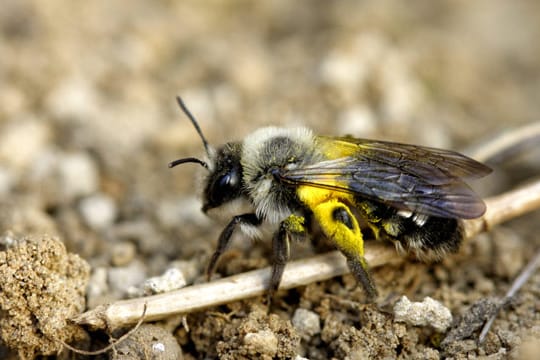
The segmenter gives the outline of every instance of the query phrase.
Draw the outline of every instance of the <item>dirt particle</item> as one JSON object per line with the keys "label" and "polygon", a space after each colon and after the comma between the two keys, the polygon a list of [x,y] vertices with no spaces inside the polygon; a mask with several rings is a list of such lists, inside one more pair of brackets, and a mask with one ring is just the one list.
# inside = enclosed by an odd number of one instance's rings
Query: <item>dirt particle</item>
{"label": "dirt particle", "polygon": [[516,276],[520,270],[524,267],[525,260],[522,241],[515,231],[505,227],[502,227],[492,234],[496,253],[498,258],[497,262],[497,266],[494,266],[494,270],[496,274],[504,278],[511,279]]}
{"label": "dirt particle", "polygon": [[122,241],[113,245],[111,252],[111,262],[113,266],[120,267],[128,265],[135,257],[137,249],[133,243],[128,241]]}
{"label": "dirt particle", "polygon": [[394,311],[395,321],[404,322],[416,326],[429,326],[439,332],[444,332],[451,325],[452,319],[452,315],[449,309],[444,306],[439,302],[427,296],[422,302],[410,302],[407,297],[403,295],[394,307]]}
{"label": "dirt particle", "polygon": [[536,326],[528,331],[528,333],[522,343],[519,350],[520,359],[532,359],[538,356],[540,352],[540,326]]}
{"label": "dirt particle", "polygon": [[261,354],[261,356],[274,356],[277,352],[278,340],[275,334],[269,330],[263,330],[253,333],[249,333],[244,336],[243,341],[244,344],[247,348],[250,353]]}
{"label": "dirt particle", "polygon": [[27,359],[40,355],[52,355],[62,350],[62,346],[57,340],[68,342],[84,338],[85,331],[69,323],[68,319],[84,310],[85,302],[85,288],[89,278],[89,265],[77,255],[68,253],[60,240],[56,237],[43,236],[22,238],[18,244],[0,253],[0,306],[2,313],[0,320],[0,335],[6,346],[16,350],[20,358]]}
{"label": "dirt particle", "polygon": [[123,295],[127,293],[130,288],[138,285],[144,281],[146,277],[146,270],[145,266],[142,262],[138,261],[133,261],[126,266],[109,268],[108,271],[108,279],[109,285],[111,290],[119,294]]}
{"label": "dirt particle", "polygon": [[85,197],[79,204],[79,210],[86,224],[97,231],[108,228],[113,224],[117,214],[117,207],[114,201],[111,197],[104,194],[98,194]]}
{"label": "dirt particle", "polygon": [[468,308],[466,312],[461,316],[457,320],[440,345],[445,348],[451,344],[451,343],[469,338],[474,332],[480,329],[488,318],[496,311],[499,304],[498,300],[486,298],[478,301]]}
{"label": "dirt particle", "polygon": [[155,325],[143,324],[137,331],[117,346],[116,354],[111,354],[111,359],[134,360],[138,359],[159,360],[180,360],[184,358],[180,347],[172,334],[161,327]]}
{"label": "dirt particle", "polygon": [[321,332],[320,321],[319,315],[312,311],[306,309],[298,308],[295,312],[292,319],[292,323],[297,330],[306,338],[312,337],[312,336]]}
{"label": "dirt particle", "polygon": [[235,319],[225,324],[222,332],[223,336],[216,346],[219,359],[250,359],[254,358],[269,359],[288,359],[294,357],[299,349],[300,337],[292,325],[290,321],[281,319],[279,316],[272,314],[268,315],[265,307],[259,306],[254,306],[246,317]]}
{"label": "dirt particle", "polygon": [[144,295],[158,294],[176,290],[185,286],[186,285],[186,281],[183,274],[179,269],[175,268],[168,268],[162,275],[150,278],[144,281],[145,282],[141,285],[141,289]]}

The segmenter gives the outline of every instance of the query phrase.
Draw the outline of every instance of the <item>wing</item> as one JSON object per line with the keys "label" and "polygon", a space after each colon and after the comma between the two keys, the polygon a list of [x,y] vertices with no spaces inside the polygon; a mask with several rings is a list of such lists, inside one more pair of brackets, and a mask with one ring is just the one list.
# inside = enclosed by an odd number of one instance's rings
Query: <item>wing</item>
{"label": "wing", "polygon": [[396,208],[439,217],[468,219],[481,216],[485,211],[485,204],[463,180],[482,177],[492,172],[490,168],[474,160],[456,152],[426,147],[397,143],[363,139],[318,137],[317,142],[327,160],[308,166],[283,171],[280,176],[283,181],[300,184],[333,189],[354,194],[359,197],[380,202]]}

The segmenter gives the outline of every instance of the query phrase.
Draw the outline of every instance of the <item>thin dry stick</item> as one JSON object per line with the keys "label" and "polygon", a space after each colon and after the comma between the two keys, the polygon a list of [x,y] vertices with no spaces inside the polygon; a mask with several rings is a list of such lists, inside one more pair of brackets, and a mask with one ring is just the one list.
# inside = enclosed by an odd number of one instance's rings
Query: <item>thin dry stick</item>
{"label": "thin dry stick", "polygon": [[486,162],[499,162],[503,159],[511,156],[529,146],[537,146],[540,138],[540,121],[523,126],[512,131],[506,132],[492,138],[488,141],[481,144],[474,149],[469,155],[478,160]]}
{"label": "thin dry stick", "polygon": [[136,332],[146,319],[147,304],[143,304],[143,312],[140,316],[136,325],[130,330],[118,339],[113,341],[107,346],[98,350],[92,351],[88,351],[76,348],[68,344],[62,340],[54,339],[59,342],[66,348],[71,351],[75,353],[84,355],[89,356],[93,356],[103,354],[107,352],[123,342],[129,337]]}
{"label": "thin dry stick", "polygon": [[[199,284],[162,294],[141,298],[120,301],[112,304],[99,306],[74,318],[75,323],[101,329],[106,328],[113,329],[135,322],[141,311],[142,304],[146,303],[148,307],[145,319],[149,321],[158,320],[177,313],[187,313],[226,303],[260,295],[266,291],[270,276],[270,267],[251,271],[207,283]],[[288,289],[327,279],[347,273],[348,268],[342,255],[337,252],[331,252],[326,254],[315,256],[311,258],[288,263],[280,285],[280,289]],[[372,268],[401,260],[394,251],[380,244],[374,244],[365,255]]]}
{"label": "thin dry stick", "polygon": [[499,312],[513,297],[517,292],[528,280],[536,271],[540,266],[540,249],[533,258],[529,262],[525,268],[520,274],[514,281],[511,287],[507,292],[501,302],[496,311],[489,319],[485,324],[479,336],[478,343],[481,344],[483,343],[491,327]]}
{"label": "thin dry stick", "polygon": [[[112,304],[99,306],[74,318],[75,323],[101,329],[106,328],[113,329],[136,322],[139,318],[145,303],[148,307],[145,320],[150,321],[159,320],[178,313],[187,313],[263,294],[267,287],[270,274],[270,267],[225,278],[216,281],[191,286],[172,292],[141,298],[119,301]],[[466,226],[466,237],[469,238],[504,221],[531,211],[540,207],[540,180],[520,188],[486,200],[488,210],[482,218],[464,222]],[[349,272],[344,257],[338,251],[288,263],[279,289],[288,289],[343,275]],[[403,262],[403,258],[397,255],[394,248],[378,243],[373,243],[366,247],[366,259],[372,268],[387,264]]]}
{"label": "thin dry stick", "polygon": [[488,231],[496,225],[507,221],[511,219],[540,208],[540,179],[529,184],[514,190],[509,191],[500,195],[491,197],[485,200],[487,208],[486,213],[481,218],[464,221],[465,231],[465,238],[470,238],[484,231]]}

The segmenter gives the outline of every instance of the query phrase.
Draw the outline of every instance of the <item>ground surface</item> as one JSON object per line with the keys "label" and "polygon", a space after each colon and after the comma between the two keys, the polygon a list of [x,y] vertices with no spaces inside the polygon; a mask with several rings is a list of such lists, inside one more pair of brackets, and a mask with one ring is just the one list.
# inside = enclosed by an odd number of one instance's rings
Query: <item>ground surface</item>
{"label": "ground surface", "polygon": [[[72,255],[67,261],[59,241],[90,264],[90,286],[86,289],[87,308],[128,296],[128,288],[173,266],[183,269],[187,282],[202,281],[202,272],[224,222],[210,220],[200,214],[195,164],[168,171],[166,164],[177,157],[201,155],[200,139],[175,104],[174,97],[181,94],[212,144],[238,138],[263,125],[305,124],[322,134],[373,137],[462,150],[491,136],[540,119],[540,3],[533,1],[366,1],[280,1],[264,2],[232,1],[132,2],[5,1],[0,12],[0,227],[3,248],[53,240],[55,252],[35,246],[16,254],[15,259],[37,259],[44,250],[49,262],[19,281],[26,298],[40,299],[37,288],[64,292],[53,300],[66,305],[69,313],[80,311],[81,281],[86,281],[88,268]],[[540,328],[540,277],[537,273],[499,317],[483,346],[476,346],[477,329],[466,321],[463,339],[449,342],[430,328],[395,322],[391,313],[363,303],[364,295],[350,276],[281,293],[269,315],[260,297],[187,316],[188,331],[177,323],[157,324],[176,340],[169,355],[176,358],[179,344],[186,359],[290,358],[299,355],[310,359],[415,358],[516,358],[538,353]],[[457,320],[475,303],[479,312],[489,308],[493,297],[501,295],[540,244],[538,211],[466,243],[460,253],[432,266],[415,263],[377,269],[374,275],[383,298],[404,294],[416,302],[430,296],[447,306]],[[218,274],[227,275],[267,265],[270,253],[269,241],[254,243],[237,237]],[[539,171],[537,162],[531,160],[500,169],[477,189],[486,196],[512,187]],[[52,330],[32,330],[26,346],[2,336],[13,351],[0,347],[2,357],[30,356],[59,349],[34,337]],[[58,334],[65,342],[86,338],[77,345],[89,348],[107,345],[105,333]],[[2,303],[2,333],[16,331],[12,322],[21,303]],[[144,358],[145,351],[119,349],[116,358]],[[30,328],[48,320],[26,308]],[[308,256],[314,251],[306,244],[293,248],[294,257]],[[290,322],[297,310],[311,323],[305,326]],[[9,276],[13,262],[2,261],[2,276]],[[44,283],[23,285],[27,278],[40,279]],[[58,358],[71,357],[65,350]]]}

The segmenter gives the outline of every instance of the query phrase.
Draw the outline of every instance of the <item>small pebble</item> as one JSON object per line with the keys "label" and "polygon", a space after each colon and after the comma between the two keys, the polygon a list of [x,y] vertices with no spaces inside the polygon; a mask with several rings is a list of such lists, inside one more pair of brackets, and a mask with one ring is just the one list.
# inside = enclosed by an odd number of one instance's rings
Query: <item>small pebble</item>
{"label": "small pebble", "polygon": [[403,54],[398,52],[388,51],[380,62],[377,69],[379,77],[379,83],[382,88],[380,109],[385,119],[394,124],[406,122],[412,116],[414,116],[415,109],[417,109],[423,98],[422,88],[411,73],[407,58]]}
{"label": "small pebble", "polygon": [[0,167],[0,195],[4,196],[8,194],[11,190],[12,189],[15,182],[15,179],[14,174],[4,167]]}
{"label": "small pebble", "polygon": [[201,274],[201,263],[198,259],[194,259],[188,260],[177,260],[172,262],[169,267],[179,269],[183,273],[184,277],[188,283],[193,283]]}
{"label": "small pebble", "polygon": [[98,187],[99,177],[98,171],[95,163],[91,157],[85,153],[73,153],[71,154],[66,154],[60,157],[59,162],[60,190],[61,190],[65,198],[70,199],[81,196],[85,196],[97,191]]}
{"label": "small pebble", "polygon": [[7,123],[1,128],[0,137],[0,162],[11,165],[16,168],[21,168],[30,165],[38,155],[43,152],[50,140],[50,128],[46,122],[38,119],[28,118],[20,118]]}
{"label": "small pebble", "polygon": [[173,246],[168,238],[158,231],[154,223],[146,219],[139,219],[141,220],[128,221],[115,223],[110,234],[115,238],[135,242],[140,252],[148,254],[167,252]]}
{"label": "small pebble", "polygon": [[447,308],[439,302],[429,297],[424,298],[424,302],[411,302],[406,296],[402,296],[398,302],[394,306],[394,313],[395,321],[402,322],[415,326],[429,326],[441,333],[446,331],[452,322],[452,315],[449,309]]}
{"label": "small pebble", "polygon": [[156,214],[159,221],[163,226],[171,228],[179,225],[179,224],[188,222],[200,226],[204,226],[209,224],[210,220],[201,210],[201,200],[196,196],[192,196],[171,200],[163,200],[159,205]]}
{"label": "small pebble", "polygon": [[364,65],[359,63],[358,59],[354,55],[352,56],[341,51],[335,50],[328,54],[321,63],[319,71],[319,75],[322,81],[327,84],[343,91],[356,91],[361,85],[366,76],[367,70]]}
{"label": "small pebble", "polygon": [[335,49],[331,49],[322,61],[320,66],[319,75],[323,82],[339,90],[343,95],[357,93],[359,89],[364,88],[369,80],[379,74],[379,65],[384,58],[388,55],[389,49],[388,42],[385,36],[377,32],[364,32],[353,41],[347,44],[338,44]]}
{"label": "small pebble", "polygon": [[129,265],[121,267],[113,267],[108,270],[108,281],[110,286],[113,291],[119,292],[123,294],[127,292],[129,288],[137,285],[141,283],[145,280],[146,276],[146,269],[144,265],[140,261],[134,260]]}
{"label": "small pebble", "polygon": [[51,88],[46,99],[46,105],[49,111],[56,117],[63,118],[86,119],[92,116],[100,106],[98,103],[98,96],[94,84],[86,77],[72,76],[64,79]]}
{"label": "small pebble", "polygon": [[19,242],[18,241],[17,237],[9,230],[0,235],[0,247],[2,251],[17,244]]}
{"label": "small pebble", "polygon": [[377,124],[375,115],[369,107],[357,105],[346,109],[339,114],[337,127],[340,134],[366,137],[375,133],[377,129]]}
{"label": "small pebble", "polygon": [[107,282],[107,269],[104,267],[96,267],[93,271],[90,277],[89,282],[87,286],[87,295],[86,293],[87,301],[87,305],[89,308],[93,308],[101,303],[101,299],[106,295],[109,290]]}
{"label": "small pebble", "polygon": [[112,249],[111,262],[113,266],[124,266],[130,263],[134,258],[136,253],[136,249],[135,245],[131,242],[127,241],[123,241],[113,245]]}
{"label": "small pebble", "polygon": [[540,351],[540,326],[536,325],[529,329],[524,330],[525,335],[521,345],[518,350],[520,356],[517,358],[524,359],[532,359],[537,358]]}
{"label": "small pebble", "polygon": [[298,308],[295,312],[292,319],[292,323],[295,328],[304,336],[302,337],[308,338],[321,332],[320,322],[320,318],[318,314],[309,310]]}
{"label": "small pebble", "polygon": [[173,334],[158,326],[149,324],[142,324],[139,329],[126,339],[117,345],[114,359],[142,359],[140,358],[155,360],[179,360],[183,359],[183,354],[181,349]]}
{"label": "small pebble", "polygon": [[86,224],[94,230],[102,230],[112,225],[117,215],[117,206],[112,198],[103,194],[96,194],[82,199],[79,205],[79,210]]}
{"label": "small pebble", "polygon": [[247,333],[243,339],[243,343],[252,351],[249,352],[255,352],[264,355],[274,356],[277,352],[278,348],[278,339],[272,331],[268,330],[263,330],[253,333]]}
{"label": "small pebble", "polygon": [[513,279],[525,265],[525,260],[523,248],[523,243],[520,238],[515,232],[508,228],[500,227],[497,232],[493,232],[493,242],[497,256],[497,264],[494,268],[495,273],[499,276],[509,279]]}
{"label": "small pebble", "polygon": [[264,47],[256,46],[241,46],[231,54],[232,56],[231,61],[225,62],[229,67],[228,71],[230,75],[230,80],[241,92],[255,96],[262,94],[272,82],[272,76],[271,67],[268,63],[268,55]]}
{"label": "small pebble", "polygon": [[168,292],[179,289],[183,287],[187,284],[183,274],[179,269],[175,268],[171,268],[166,270],[164,274],[160,276],[150,278],[144,281],[142,287],[144,295],[156,294]]}

